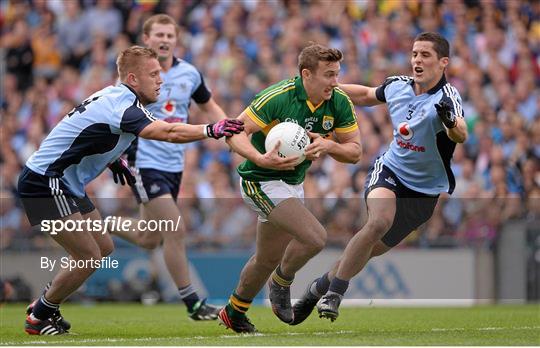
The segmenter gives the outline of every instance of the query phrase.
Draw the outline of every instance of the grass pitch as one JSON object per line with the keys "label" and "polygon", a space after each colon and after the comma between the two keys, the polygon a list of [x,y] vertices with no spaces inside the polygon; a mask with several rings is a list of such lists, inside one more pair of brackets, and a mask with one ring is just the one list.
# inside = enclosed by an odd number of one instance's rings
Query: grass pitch
{"label": "grass pitch", "polygon": [[482,306],[467,308],[396,308],[374,307],[342,308],[339,319],[332,323],[314,314],[300,326],[289,326],[280,322],[273,314],[269,308],[257,307],[250,309],[249,316],[260,332],[254,335],[238,335],[214,322],[196,322],[189,320],[183,306],[173,304],[150,306],[135,304],[98,304],[94,306],[67,304],[62,306],[62,313],[72,324],[72,333],[64,336],[28,336],[23,330],[25,305],[9,305],[0,306],[0,345],[87,345],[119,345],[192,346],[196,345],[213,346],[259,345],[264,346],[317,346],[420,345],[472,345],[477,346],[540,345],[540,307],[536,305],[510,306]]}

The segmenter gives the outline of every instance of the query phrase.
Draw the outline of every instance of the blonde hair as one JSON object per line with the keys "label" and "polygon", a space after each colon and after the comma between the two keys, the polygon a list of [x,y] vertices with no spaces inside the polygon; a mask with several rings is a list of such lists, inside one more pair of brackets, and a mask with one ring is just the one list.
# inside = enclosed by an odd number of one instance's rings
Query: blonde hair
{"label": "blonde hair", "polygon": [[144,59],[157,59],[158,57],[156,52],[152,49],[139,46],[132,46],[125,50],[120,53],[116,61],[118,74],[120,79],[120,81],[124,82],[129,72],[137,71],[141,63]]}
{"label": "blonde hair", "polygon": [[150,17],[145,21],[143,25],[142,30],[145,35],[149,35],[153,25],[156,23],[165,25],[172,24],[175,28],[176,35],[178,38],[180,30],[180,29],[178,25],[172,17],[168,15],[164,14],[157,14]]}

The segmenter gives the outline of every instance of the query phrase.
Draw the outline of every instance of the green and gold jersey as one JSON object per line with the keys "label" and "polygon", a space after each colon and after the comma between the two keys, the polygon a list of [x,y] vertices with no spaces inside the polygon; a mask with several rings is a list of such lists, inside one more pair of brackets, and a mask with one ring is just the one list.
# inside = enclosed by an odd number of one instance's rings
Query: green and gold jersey
{"label": "green and gold jersey", "polygon": [[[349,97],[340,88],[335,88],[330,100],[325,100],[314,106],[308,99],[301,78],[298,76],[292,79],[284,80],[265,89],[257,95],[245,112],[262,130],[253,134],[251,142],[256,149],[262,153],[266,152],[264,144],[266,136],[272,127],[281,122],[295,122],[311,132],[325,135],[332,132],[343,133],[355,131],[358,127],[354,107]],[[290,171],[280,171],[262,168],[247,159],[237,169],[240,176],[246,180],[258,182],[262,181],[281,180],[292,185],[301,184],[304,180],[306,172],[312,161],[305,160]]]}

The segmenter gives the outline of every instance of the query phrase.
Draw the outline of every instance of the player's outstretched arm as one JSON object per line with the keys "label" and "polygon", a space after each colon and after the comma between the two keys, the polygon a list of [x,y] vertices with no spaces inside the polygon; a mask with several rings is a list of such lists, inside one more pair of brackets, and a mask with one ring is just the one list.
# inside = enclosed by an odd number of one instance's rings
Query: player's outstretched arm
{"label": "player's outstretched arm", "polygon": [[252,145],[248,136],[251,134],[263,129],[250,119],[244,111],[236,118],[244,123],[244,131],[226,139],[227,144],[229,145],[231,149],[260,167],[277,170],[293,170],[298,159],[298,157],[291,157],[283,158],[278,155],[279,141],[273,150],[266,153],[262,154]]}
{"label": "player's outstretched arm", "polygon": [[224,119],[215,123],[204,125],[193,125],[182,123],[169,123],[159,120],[154,121],[145,127],[139,134],[140,137],[148,139],[164,141],[175,143],[185,143],[204,139],[210,137],[216,139],[221,138],[225,136],[229,137],[233,135],[242,132],[244,128],[241,121],[233,119]]}
{"label": "player's outstretched arm", "polygon": [[340,84],[339,87],[341,89],[349,96],[353,104],[361,106],[371,106],[376,105],[384,103],[377,99],[376,94],[376,88],[355,84]]}

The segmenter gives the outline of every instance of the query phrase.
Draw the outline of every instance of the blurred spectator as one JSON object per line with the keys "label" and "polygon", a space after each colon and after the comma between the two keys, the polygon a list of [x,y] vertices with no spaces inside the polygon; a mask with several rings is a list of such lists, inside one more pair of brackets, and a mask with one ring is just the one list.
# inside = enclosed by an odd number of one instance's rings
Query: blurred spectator
{"label": "blurred spectator", "polygon": [[6,54],[6,69],[9,74],[13,74],[17,80],[16,87],[22,92],[32,85],[33,74],[34,54],[30,39],[30,30],[28,25],[24,19],[17,19],[13,24],[12,30],[3,35],[3,46],[7,49]]}
{"label": "blurred spectator", "polygon": [[64,63],[78,69],[84,57],[89,53],[91,45],[91,40],[90,29],[83,19],[83,14],[81,11],[79,1],[64,1],[64,15],[58,19],[58,37],[59,47]]}

